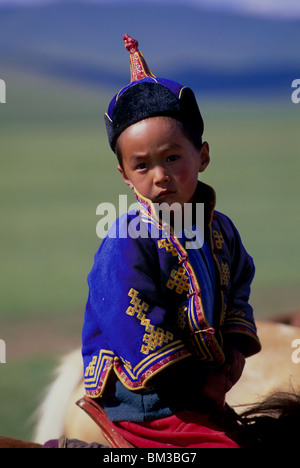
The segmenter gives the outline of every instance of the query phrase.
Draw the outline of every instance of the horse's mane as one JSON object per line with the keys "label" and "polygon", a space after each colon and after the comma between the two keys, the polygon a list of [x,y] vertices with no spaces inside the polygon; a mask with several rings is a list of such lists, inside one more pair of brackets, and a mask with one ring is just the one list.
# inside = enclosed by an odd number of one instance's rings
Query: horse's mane
{"label": "horse's mane", "polygon": [[263,400],[251,406],[237,417],[237,424],[235,429],[228,432],[228,435],[239,443],[243,447],[250,447],[273,448],[294,446],[299,443],[300,405],[300,394],[296,394],[294,390],[289,392],[274,392]]}
{"label": "horse's mane", "polygon": [[298,418],[298,423],[300,416],[300,394],[296,394],[295,392],[275,392],[267,397],[262,401],[256,404],[251,405],[251,407],[247,410],[242,413],[242,417],[252,417],[262,415],[266,415],[271,416],[275,418],[284,418],[289,417]]}

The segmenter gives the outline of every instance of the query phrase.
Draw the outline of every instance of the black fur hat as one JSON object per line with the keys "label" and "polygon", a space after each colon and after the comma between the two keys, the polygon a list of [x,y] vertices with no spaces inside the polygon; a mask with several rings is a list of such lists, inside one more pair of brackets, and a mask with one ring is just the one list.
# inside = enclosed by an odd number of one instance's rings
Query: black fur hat
{"label": "black fur hat", "polygon": [[150,117],[159,116],[166,116],[171,117],[195,127],[199,130],[200,135],[203,135],[204,123],[194,94],[191,89],[173,81],[155,77],[150,71],[141,53],[138,49],[138,42],[126,35],[124,37],[125,46],[130,53],[131,77],[131,81],[129,85],[124,88],[113,98],[105,115],[105,120],[109,143],[113,151],[115,151],[116,142],[121,133],[131,125],[139,121]]}

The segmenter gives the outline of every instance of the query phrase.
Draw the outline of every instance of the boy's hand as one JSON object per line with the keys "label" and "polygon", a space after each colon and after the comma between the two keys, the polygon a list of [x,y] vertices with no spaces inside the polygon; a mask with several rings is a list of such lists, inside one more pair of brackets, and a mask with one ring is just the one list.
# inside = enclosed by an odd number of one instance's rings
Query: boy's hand
{"label": "boy's hand", "polygon": [[209,399],[214,401],[219,409],[222,410],[225,404],[225,396],[227,392],[231,389],[232,385],[228,379],[222,372],[215,370],[211,370],[208,374],[205,384],[202,391],[203,395]]}
{"label": "boy's hand", "polygon": [[212,370],[209,372],[202,392],[204,396],[214,401],[219,409],[222,410],[225,404],[225,398],[226,394],[239,379],[241,377],[245,363],[245,358],[243,354],[233,346],[227,348],[226,356],[227,356],[226,362],[222,372],[217,370]]}
{"label": "boy's hand", "polygon": [[245,364],[245,358],[243,354],[236,348],[232,346],[227,348],[227,354],[226,363],[224,369],[224,373],[227,379],[231,382],[232,386],[238,381],[242,374]]}

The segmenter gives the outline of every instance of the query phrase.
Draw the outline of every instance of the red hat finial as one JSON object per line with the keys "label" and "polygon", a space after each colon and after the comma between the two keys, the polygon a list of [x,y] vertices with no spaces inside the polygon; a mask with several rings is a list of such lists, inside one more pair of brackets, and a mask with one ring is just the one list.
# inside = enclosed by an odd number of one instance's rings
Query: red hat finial
{"label": "red hat finial", "polygon": [[151,72],[147,65],[145,60],[142,54],[138,49],[138,41],[132,38],[126,33],[123,38],[125,44],[125,48],[127,49],[130,54],[130,61],[131,81],[137,81],[147,77],[156,78]]}
{"label": "red hat finial", "polygon": [[125,48],[129,51],[130,54],[132,54],[136,52],[138,52],[138,41],[132,38],[127,34],[123,36],[123,39],[125,44]]}

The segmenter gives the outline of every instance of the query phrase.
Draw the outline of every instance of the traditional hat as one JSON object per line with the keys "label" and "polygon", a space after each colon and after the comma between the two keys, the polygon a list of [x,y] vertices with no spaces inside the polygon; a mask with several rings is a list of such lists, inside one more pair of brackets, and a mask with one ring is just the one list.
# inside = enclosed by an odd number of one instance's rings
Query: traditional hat
{"label": "traditional hat", "polygon": [[131,80],[130,84],[121,89],[115,97],[110,102],[107,113],[105,115],[105,120],[109,143],[113,151],[115,151],[115,145],[118,138],[123,131],[131,125],[139,121],[150,117],[159,116],[167,116],[172,117],[182,122],[187,123],[199,130],[200,135],[202,135],[204,126],[202,117],[193,91],[189,88],[170,80],[154,76],[149,69],[142,54],[138,49],[138,42],[126,34],[123,39],[125,44],[125,48],[129,51],[130,57]]}

